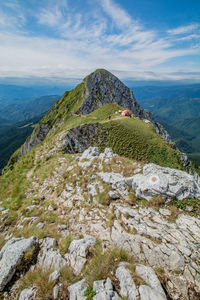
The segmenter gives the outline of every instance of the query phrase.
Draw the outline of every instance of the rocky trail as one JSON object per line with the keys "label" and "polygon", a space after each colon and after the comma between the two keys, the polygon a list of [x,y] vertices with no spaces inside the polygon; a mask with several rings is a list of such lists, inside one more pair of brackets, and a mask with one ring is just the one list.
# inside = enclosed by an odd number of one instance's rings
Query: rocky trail
{"label": "rocky trail", "polygon": [[[148,300],[177,299],[200,299],[200,220],[197,214],[191,213],[193,208],[188,206],[185,211],[178,208],[174,210],[169,204],[172,197],[179,201],[189,198],[200,198],[200,188],[194,176],[182,171],[165,168],[152,164],[145,164],[117,156],[108,148],[100,154],[98,148],[92,147],[88,149],[81,155],[59,155],[54,157],[44,147],[35,156],[35,166],[27,174],[27,178],[31,183],[26,195],[30,199],[37,196],[39,202],[34,201],[26,209],[29,213],[30,217],[21,217],[15,229],[24,230],[24,226],[28,228],[35,228],[39,231],[47,230],[48,234],[42,238],[37,238],[33,236],[16,238],[13,232],[7,233],[7,241],[0,252],[0,289],[3,299],[66,299],[75,300],[92,299],[97,300],[110,299]],[[30,277],[44,271],[49,285],[48,298],[41,293],[41,286],[32,283]],[[40,173],[41,169],[37,166],[44,160],[49,164],[45,174]],[[41,214],[49,216],[45,219],[41,219]],[[73,279],[69,279],[68,273],[73,274]],[[7,216],[2,209],[2,217]],[[66,246],[60,247],[64,241]]]}

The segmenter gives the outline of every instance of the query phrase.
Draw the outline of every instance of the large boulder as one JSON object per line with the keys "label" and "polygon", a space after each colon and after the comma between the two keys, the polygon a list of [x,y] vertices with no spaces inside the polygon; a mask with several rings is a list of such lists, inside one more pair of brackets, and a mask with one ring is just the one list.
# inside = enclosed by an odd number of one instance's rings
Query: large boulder
{"label": "large boulder", "polygon": [[157,292],[163,295],[163,299],[166,299],[165,293],[157,276],[154,270],[150,267],[142,265],[137,265],[136,268],[136,274],[140,277],[153,289]]}
{"label": "large boulder", "polygon": [[43,267],[41,268],[47,269],[58,270],[67,265],[67,263],[65,259],[62,256],[59,251],[53,248],[56,244],[56,240],[53,238],[47,238],[45,239],[44,239],[41,246],[41,250],[38,256],[38,266]]}
{"label": "large boulder", "polygon": [[143,300],[166,300],[166,297],[162,294],[159,293],[155,290],[146,285],[141,285],[139,288],[140,295],[140,299]]}
{"label": "large boulder", "polygon": [[120,292],[121,296],[126,297],[128,298],[126,299],[132,300],[137,299],[137,298],[139,294],[135,284],[132,278],[130,270],[126,269],[127,263],[121,263],[117,269],[116,272],[116,277],[119,281],[120,285]]}
{"label": "large boulder", "polygon": [[175,198],[179,200],[182,200],[186,198],[200,198],[200,187],[196,181],[194,176],[182,171],[176,169],[166,168],[151,163],[146,165],[143,169],[143,174],[137,174],[131,178],[127,179],[127,183],[129,186],[132,181],[132,187],[135,191],[137,197],[141,197],[150,200],[153,196],[160,195],[167,198]]}
{"label": "large boulder", "polygon": [[78,240],[73,240],[70,245],[68,251],[69,249],[69,253],[65,255],[66,261],[67,259],[69,266],[70,264],[73,269],[75,274],[78,275],[81,271],[87,259],[86,259],[89,252],[89,249],[95,245],[96,241],[96,239],[91,236],[87,235],[83,238]]}
{"label": "large boulder", "polygon": [[30,248],[34,248],[33,249],[32,253],[34,254],[34,249],[36,249],[38,245],[38,241],[36,237],[33,237],[26,239],[22,237],[20,238],[14,238],[8,241],[1,250],[0,253],[0,292],[4,290],[5,286],[9,283],[16,271],[22,262],[25,254]]}
{"label": "large boulder", "polygon": [[85,298],[84,295],[85,292],[87,288],[86,280],[84,279],[81,280],[75,283],[68,287],[69,295],[69,300],[83,300]]}

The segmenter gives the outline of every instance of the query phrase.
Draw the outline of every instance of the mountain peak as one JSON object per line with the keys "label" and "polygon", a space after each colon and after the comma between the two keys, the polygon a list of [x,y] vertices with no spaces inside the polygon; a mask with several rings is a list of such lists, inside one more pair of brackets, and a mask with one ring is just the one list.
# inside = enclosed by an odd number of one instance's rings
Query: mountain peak
{"label": "mountain peak", "polygon": [[[151,114],[145,111],[137,102],[132,91],[114,75],[105,69],[98,69],[83,79],[83,81],[77,87],[69,92],[65,92],[61,99],[57,101],[50,111],[43,118],[40,123],[34,130],[31,136],[26,141],[18,153],[18,155],[11,158],[11,162],[16,160],[18,157],[27,153],[34,147],[42,142],[48,134],[49,136],[60,130],[63,130],[64,124],[67,124],[74,115],[74,123],[77,126],[82,123],[84,119],[88,124],[91,116],[85,116],[97,111],[94,119],[99,119],[99,114],[103,112],[97,110],[109,104],[118,106],[118,110],[127,109],[133,113],[134,117],[141,119],[147,119],[153,126],[158,134],[162,136],[165,140],[170,141],[169,135],[160,124],[155,121]],[[83,149],[79,151],[79,152],[85,149],[86,145],[85,141],[83,141],[84,146],[72,148],[73,152],[77,150],[75,148]],[[86,127],[91,129],[92,131],[96,132],[96,126]],[[108,111],[105,109],[103,113],[108,119]],[[82,116],[79,121],[75,120],[77,116]],[[73,129],[70,133],[74,134]],[[79,140],[82,140],[81,135]],[[89,146],[92,143],[88,142]],[[87,131],[85,135],[88,135]],[[72,129],[67,127],[68,129]],[[71,137],[70,142],[71,144]]]}

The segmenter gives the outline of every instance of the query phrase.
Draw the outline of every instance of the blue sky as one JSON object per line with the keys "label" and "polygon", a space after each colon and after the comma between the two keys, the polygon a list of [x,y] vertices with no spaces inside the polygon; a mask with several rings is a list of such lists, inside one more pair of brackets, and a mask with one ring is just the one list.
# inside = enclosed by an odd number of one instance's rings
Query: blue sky
{"label": "blue sky", "polygon": [[146,80],[183,81],[190,83],[200,82],[200,4],[199,0],[86,0],[0,0],[0,81],[22,81],[76,84],[82,78],[97,68],[105,68],[112,72],[124,81]]}

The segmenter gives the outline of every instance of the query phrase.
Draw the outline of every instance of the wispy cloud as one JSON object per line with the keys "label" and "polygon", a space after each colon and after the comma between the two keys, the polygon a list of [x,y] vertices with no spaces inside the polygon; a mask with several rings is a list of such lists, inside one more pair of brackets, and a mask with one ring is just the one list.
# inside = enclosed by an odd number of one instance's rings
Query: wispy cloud
{"label": "wispy cloud", "polygon": [[112,19],[116,24],[116,25],[120,27],[129,26],[134,22],[127,12],[122,9],[121,7],[111,0],[100,0],[101,5],[104,10]]}
{"label": "wispy cloud", "polygon": [[[36,11],[32,10],[26,11],[24,7],[19,11],[19,1],[15,0],[11,1],[7,0],[7,7],[10,6],[9,11],[5,9],[0,12],[0,54],[1,58],[0,71],[0,77],[7,77],[11,76],[22,77],[55,78],[62,80],[73,79],[74,81],[99,67],[103,67],[113,71],[116,75],[120,75],[122,79],[131,78],[156,79],[156,75],[158,79],[170,78],[181,78],[181,72],[176,73],[178,67],[173,62],[170,66],[170,60],[199,54],[197,44],[189,44],[190,39],[195,41],[199,24],[191,24],[171,30],[161,35],[159,31],[147,29],[143,24],[132,17],[121,7],[112,0],[101,0],[90,3],[89,9],[82,10],[63,0],[58,1],[54,0],[42,2]],[[29,16],[35,21],[35,27],[39,32],[32,27],[31,35],[26,23]],[[196,71],[192,67],[187,71],[190,77],[196,79]],[[161,65],[168,63],[172,72],[161,70]],[[183,79],[186,75],[186,71],[182,70]],[[9,24],[5,23],[9,15]],[[18,26],[18,31],[13,29]],[[16,11],[19,12],[16,17]]]}
{"label": "wispy cloud", "polygon": [[168,33],[172,35],[177,35],[189,33],[195,30],[200,27],[199,24],[192,24],[190,25],[178,27],[174,29],[168,30]]}

